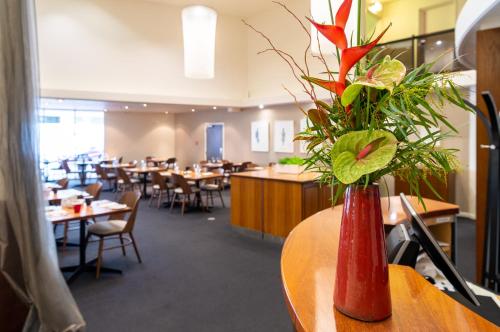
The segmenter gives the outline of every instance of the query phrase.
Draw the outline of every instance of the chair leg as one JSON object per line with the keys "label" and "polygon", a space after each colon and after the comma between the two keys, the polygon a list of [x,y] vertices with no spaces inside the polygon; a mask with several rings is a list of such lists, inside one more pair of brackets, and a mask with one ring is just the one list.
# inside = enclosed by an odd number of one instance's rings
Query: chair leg
{"label": "chair leg", "polygon": [[216,205],[214,203],[213,193],[214,192],[210,191],[210,197],[212,206]]}
{"label": "chair leg", "polygon": [[100,237],[99,244],[97,261],[96,266],[96,279],[99,279],[100,277],[100,272],[102,261],[103,250],[104,240],[102,237]]}
{"label": "chair leg", "polygon": [[129,235],[131,239],[136,255],[138,259],[139,263],[142,263],[142,260],[139,253],[135,239],[133,236],[132,232],[130,232]]}
{"label": "chair leg", "polygon": [[119,236],[121,244],[121,245],[123,256],[126,256],[126,252],[123,238],[122,234],[119,235]]}
{"label": "chair leg", "polygon": [[158,193],[157,206],[158,210],[160,208],[162,199],[162,190],[160,189]]}
{"label": "chair leg", "polygon": [[175,201],[177,194],[175,191],[174,193],[171,204],[170,209],[170,213],[172,213],[173,207],[175,203]]}
{"label": "chair leg", "polygon": [[218,190],[219,195],[222,205],[223,208],[225,208],[225,204],[223,199],[222,192],[220,189],[219,192]]}
{"label": "chair leg", "polygon": [[153,188],[153,191],[151,195],[148,203],[148,207],[151,207],[153,199],[154,199],[155,195],[155,191]]}
{"label": "chair leg", "polygon": [[185,197],[183,197],[182,206],[181,214],[182,216],[184,215],[186,200],[187,200],[187,196],[186,195],[182,195]]}
{"label": "chair leg", "polygon": [[65,223],[64,224],[64,230],[63,239],[62,252],[64,253],[66,249],[67,243],[68,232],[69,226],[68,222],[67,222]]}

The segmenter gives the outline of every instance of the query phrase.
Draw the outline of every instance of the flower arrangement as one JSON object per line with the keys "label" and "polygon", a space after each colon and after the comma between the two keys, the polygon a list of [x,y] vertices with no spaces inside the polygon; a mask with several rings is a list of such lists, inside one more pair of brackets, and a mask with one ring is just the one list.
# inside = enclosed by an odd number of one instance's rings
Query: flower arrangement
{"label": "flower arrangement", "polygon": [[[309,44],[306,50],[306,63],[303,69],[291,55],[275,47],[274,43],[263,33],[245,22],[252,29],[266,39],[271,47],[263,52],[273,51],[287,63],[305,91],[309,95],[314,106],[306,111],[297,103],[309,120],[309,128],[295,136],[296,140],[306,141],[308,154],[304,161],[307,169],[319,172],[321,182],[336,188],[333,202],[342,195],[348,185],[362,185],[367,186],[376,182],[386,175],[401,177],[407,181],[413,194],[421,200],[420,187],[421,180],[439,197],[429,181],[429,175],[445,181],[447,174],[459,166],[454,154],[458,150],[439,147],[439,142],[457,131],[444,116],[443,111],[446,102],[450,102],[465,110],[469,110],[448,73],[443,72],[436,74],[431,72],[432,62],[409,70],[396,58],[380,56],[381,52],[372,51],[390,26],[373,39],[362,40],[360,32],[360,15],[358,15],[358,25],[357,46],[350,46],[344,29],[351,10],[352,0],[344,0],[335,16],[331,9],[331,0],[324,0],[330,3],[331,24],[319,23],[307,18],[321,34],[336,46],[336,56],[338,63],[338,73],[330,70],[328,62],[322,51],[317,57],[325,66],[324,78],[312,77],[307,64],[307,55],[311,45],[311,36],[305,24],[283,4],[276,2],[295,18],[309,37]],[[330,94],[330,98],[326,100],[317,97],[316,88],[326,89]]]}

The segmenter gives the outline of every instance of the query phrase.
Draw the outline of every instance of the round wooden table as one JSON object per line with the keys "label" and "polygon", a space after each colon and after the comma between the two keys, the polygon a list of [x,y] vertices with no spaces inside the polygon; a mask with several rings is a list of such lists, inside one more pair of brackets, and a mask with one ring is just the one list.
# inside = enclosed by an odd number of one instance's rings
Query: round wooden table
{"label": "round wooden table", "polygon": [[304,220],[290,233],[284,245],[281,260],[281,273],[285,298],[292,321],[297,331],[464,331],[499,331],[496,326],[441,292],[410,267],[391,265],[389,270],[392,306],[392,316],[384,321],[373,323],[361,322],[348,317],[333,308],[333,295],[342,206],[338,206],[320,212]]}

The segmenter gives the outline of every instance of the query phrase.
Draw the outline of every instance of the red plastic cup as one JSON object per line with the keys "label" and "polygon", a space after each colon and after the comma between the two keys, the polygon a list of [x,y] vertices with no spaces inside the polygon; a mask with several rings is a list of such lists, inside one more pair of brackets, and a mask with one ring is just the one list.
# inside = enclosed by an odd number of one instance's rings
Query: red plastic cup
{"label": "red plastic cup", "polygon": [[82,205],[83,204],[77,204],[73,205],[73,207],[74,213],[80,213]]}

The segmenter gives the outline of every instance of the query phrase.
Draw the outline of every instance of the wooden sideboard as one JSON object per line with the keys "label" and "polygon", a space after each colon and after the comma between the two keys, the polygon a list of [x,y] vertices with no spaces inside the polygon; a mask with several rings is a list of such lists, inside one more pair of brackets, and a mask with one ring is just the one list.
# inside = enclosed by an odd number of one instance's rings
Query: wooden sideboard
{"label": "wooden sideboard", "polygon": [[330,188],[326,186],[320,186],[315,180],[318,174],[312,173],[306,173],[297,175],[291,174],[278,173],[269,168],[259,171],[236,173],[231,176],[231,225],[257,232],[263,236],[267,234],[278,237],[286,237],[292,229],[304,219],[313,214],[330,206]]}
{"label": "wooden sideboard", "polygon": [[[394,265],[390,265],[389,272],[392,306],[392,316],[382,322],[368,323],[349,318],[333,308],[333,295],[342,207],[338,206],[320,212],[303,221],[289,235],[284,245],[281,260],[281,273],[285,298],[292,321],[297,331],[462,331],[499,331],[496,326],[440,291],[422,277],[412,268]],[[394,222],[401,221],[397,213]],[[428,213],[425,217],[431,217]]]}

